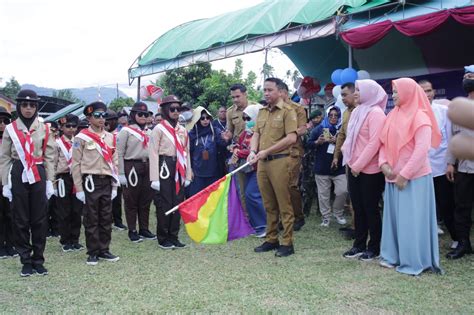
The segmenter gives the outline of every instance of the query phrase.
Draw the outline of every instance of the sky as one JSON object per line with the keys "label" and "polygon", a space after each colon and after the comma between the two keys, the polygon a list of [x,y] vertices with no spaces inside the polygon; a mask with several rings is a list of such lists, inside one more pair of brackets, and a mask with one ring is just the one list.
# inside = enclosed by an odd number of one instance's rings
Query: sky
{"label": "sky", "polygon": [[[263,0],[174,0],[170,1],[166,0],[83,0],[79,1],[41,0],[0,0],[0,76],[4,82],[13,76],[22,84],[34,84],[38,86],[60,89],[96,86],[114,86],[118,83],[121,90],[132,96],[136,95],[136,87],[128,87],[127,69],[146,47],[162,34],[174,27],[192,20],[211,17],[228,12],[252,6]],[[293,70],[294,66],[288,58],[277,49],[273,49],[269,55],[269,63],[277,69],[276,74],[282,76],[288,69]],[[240,56],[244,63],[244,72],[253,71],[259,74],[264,61],[264,52]],[[213,68],[221,68],[227,71],[232,71],[235,58],[213,63]],[[142,83],[156,78],[149,76],[142,78]]]}

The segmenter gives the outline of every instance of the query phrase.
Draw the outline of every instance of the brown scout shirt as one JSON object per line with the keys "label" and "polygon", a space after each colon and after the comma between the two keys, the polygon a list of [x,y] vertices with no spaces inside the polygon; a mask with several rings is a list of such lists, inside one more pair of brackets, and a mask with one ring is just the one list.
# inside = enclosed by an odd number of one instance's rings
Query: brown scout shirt
{"label": "brown scout shirt", "polygon": [[336,141],[334,154],[334,158],[340,159],[341,155],[341,149],[344,142],[346,138],[347,129],[349,121],[351,114],[355,107],[354,107],[350,109],[349,108],[344,111],[343,116],[342,125],[338,133]]}
{"label": "brown scout shirt", "polygon": [[[159,160],[159,155],[174,157],[176,157],[176,149],[173,142],[163,133],[158,124],[152,131],[149,144],[150,179],[150,181],[159,181],[160,177]],[[189,139],[188,134],[185,128],[178,124],[175,126],[176,133],[184,147],[186,158],[186,180],[191,181],[193,176],[191,165],[189,149]],[[170,176],[174,176],[174,174],[170,174]]]}
{"label": "brown scout shirt", "polygon": [[[145,148],[140,140],[132,134],[123,128],[122,128],[117,137],[117,148],[118,160],[119,174],[125,174],[124,165],[124,160],[139,160],[148,161],[149,155],[149,145]],[[137,124],[133,124],[128,126],[137,129],[150,136],[151,132],[149,129],[141,130]]]}
{"label": "brown scout shirt", "polygon": [[[245,129],[246,125],[246,122],[242,119],[243,111],[246,108],[242,109],[239,109],[234,103],[227,111],[226,118],[227,116],[227,128],[233,135],[232,140],[236,143],[237,143],[241,134]],[[258,104],[252,102],[248,102],[247,106],[252,105],[256,105]]]}
{"label": "brown scout shirt", "polygon": [[[264,107],[259,110],[256,123],[255,132],[259,134],[259,151],[267,149],[277,143],[291,133],[296,132],[297,128],[297,119],[295,111],[281,99],[276,105],[272,111],[270,111],[269,107]],[[272,155],[277,154],[289,154],[289,148],[282,151],[272,153]]]}
{"label": "brown scout shirt", "polygon": [[[305,109],[299,104],[294,102],[290,100],[287,104],[291,106],[295,111],[297,118],[297,130],[301,127],[306,125],[307,121],[307,117]],[[295,144],[291,146],[290,151],[290,155],[293,157],[302,157],[304,153],[304,149],[302,137],[298,135],[297,140]]]}
{"label": "brown scout shirt", "polygon": [[[87,142],[75,136],[74,141],[72,155],[72,165],[71,167],[74,184],[78,192],[83,191],[83,175],[93,174],[94,175],[105,175],[112,176],[112,172],[108,164],[96,148],[96,144],[93,142]],[[114,138],[113,134],[102,130],[101,137],[105,142],[113,151],[113,155],[112,159],[115,166],[118,167],[118,157],[114,143]],[[112,182],[112,186],[118,186],[114,179]],[[95,132],[90,126],[88,131]]]}
{"label": "brown scout shirt", "polygon": [[[46,134],[46,125],[36,118],[31,125],[30,130],[34,130],[31,135],[34,147],[33,157],[38,158],[43,157],[43,163],[46,174],[46,180],[54,181],[54,162],[56,149],[55,147],[54,136],[50,131],[45,150],[43,155],[43,144]],[[2,185],[7,185],[10,168],[14,160],[19,160],[18,154],[7,129],[6,128],[3,135],[2,148],[0,158],[0,168],[2,171]],[[26,131],[27,129],[21,119],[16,119],[17,126],[20,131]]]}
{"label": "brown scout shirt", "polygon": [[[57,175],[59,174],[70,173],[70,170],[68,165],[67,160],[62,151],[59,145],[60,144],[55,143],[56,147],[56,154],[57,158],[55,160],[55,174]],[[63,139],[72,145],[73,145],[74,136],[72,140],[71,140],[65,136],[63,136]]]}

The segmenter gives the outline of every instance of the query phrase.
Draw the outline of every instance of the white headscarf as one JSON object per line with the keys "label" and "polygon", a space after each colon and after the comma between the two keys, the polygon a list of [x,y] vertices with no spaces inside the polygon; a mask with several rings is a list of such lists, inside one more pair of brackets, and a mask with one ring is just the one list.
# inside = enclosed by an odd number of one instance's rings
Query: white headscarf
{"label": "white headscarf", "polygon": [[250,120],[255,122],[259,111],[263,106],[259,104],[255,104],[257,105],[249,105],[243,110],[243,114],[244,113],[252,119]]}

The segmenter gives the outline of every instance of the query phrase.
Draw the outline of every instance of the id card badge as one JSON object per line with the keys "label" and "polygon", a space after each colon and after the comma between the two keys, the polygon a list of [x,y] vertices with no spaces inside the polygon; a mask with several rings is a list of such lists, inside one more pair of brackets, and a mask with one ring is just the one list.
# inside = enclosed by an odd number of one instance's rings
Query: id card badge
{"label": "id card badge", "polygon": [[202,153],[202,159],[207,161],[208,159],[209,161],[209,152],[207,150],[203,150]]}
{"label": "id card badge", "polygon": [[335,144],[329,144],[327,149],[327,153],[332,154],[334,154],[335,148]]}

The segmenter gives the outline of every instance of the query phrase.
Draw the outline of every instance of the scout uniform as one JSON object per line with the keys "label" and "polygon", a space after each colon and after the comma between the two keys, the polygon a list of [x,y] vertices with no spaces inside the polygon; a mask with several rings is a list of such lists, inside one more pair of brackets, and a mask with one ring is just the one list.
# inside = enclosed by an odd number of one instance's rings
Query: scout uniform
{"label": "scout uniform", "polygon": [[[50,136],[50,129],[36,117],[38,109],[38,99],[36,93],[30,90],[21,90],[17,97],[17,112],[20,117],[6,127],[3,135],[2,152],[0,159],[0,168],[2,172],[3,195],[11,198],[13,211],[12,210],[13,234],[15,247],[19,254],[23,265],[21,276],[29,276],[35,271],[39,274],[46,275],[47,271],[44,267],[44,252],[48,225],[47,218],[47,201],[54,191],[52,183],[54,176],[54,153],[55,149],[54,138]],[[35,115],[31,118],[25,118],[21,112],[22,105],[36,107]]]}
{"label": "scout uniform", "polygon": [[[75,195],[76,191],[71,173],[72,159],[72,153],[74,137],[70,139],[64,135],[56,139],[57,151],[57,157],[55,167],[57,194],[56,202],[59,209],[59,223],[60,241],[64,252],[68,252],[82,249],[83,247],[79,242],[80,231],[81,227],[81,215],[83,203],[78,200]],[[70,114],[60,120],[61,124],[71,124],[77,126],[79,122],[78,116]]]}
{"label": "scout uniform", "polygon": [[[178,235],[180,224],[180,213],[176,211],[166,216],[165,212],[171,209],[183,201],[185,196],[184,191],[185,181],[190,182],[192,178],[191,164],[190,159],[188,134],[185,128],[178,124],[174,127],[164,118],[153,130],[151,135],[149,156],[150,164],[150,179],[153,183],[159,181],[160,193],[156,195],[154,200],[156,208],[157,218],[157,236],[160,247],[165,249],[185,246],[178,241]],[[171,95],[164,98],[160,106],[172,103],[183,103],[175,96]]]}
{"label": "scout uniform", "polygon": [[[109,250],[113,220],[112,215],[112,198],[116,196],[116,191],[118,184],[118,176],[117,167],[118,163],[117,154],[115,150],[113,135],[103,130],[99,133],[96,133],[91,126],[77,134],[74,140],[72,156],[72,175],[78,199],[84,198],[83,220],[88,258],[87,265],[96,265],[99,258],[111,261],[117,261],[119,258],[111,254]],[[106,105],[101,102],[94,102],[84,108],[84,115],[89,116],[100,110],[106,111]]]}
{"label": "scout uniform", "polygon": [[[278,222],[281,216],[283,231],[281,245],[288,246],[292,246],[293,242],[293,234],[294,214],[290,197],[290,190],[289,186],[290,176],[288,171],[290,163],[290,148],[281,151],[273,153],[266,158],[258,161],[257,174],[258,183],[267,214],[267,219],[266,242],[273,244],[278,244]],[[269,107],[260,108],[256,123],[255,132],[259,134],[259,151],[267,149],[277,143],[291,133],[295,133],[297,129],[297,120],[295,111],[281,99],[271,111]]]}
{"label": "scout uniform", "polygon": [[[304,150],[303,143],[301,137],[298,137],[297,141],[290,149],[289,169],[290,179],[290,192],[291,200],[294,212],[295,222],[295,230],[299,230],[304,223],[304,215],[302,205],[302,198],[301,193],[299,189],[299,181],[301,170],[302,162],[302,158],[304,154]],[[299,128],[306,125],[307,118],[306,117],[306,112],[302,106],[296,103],[289,101],[288,105],[293,109],[294,109],[297,117],[297,128]]]}
{"label": "scout uniform", "polygon": [[[150,206],[154,193],[150,185],[150,177],[148,153],[149,147],[149,131],[136,123],[136,115],[143,113],[149,115],[146,103],[138,102],[132,108],[130,116],[132,120],[132,124],[123,127],[119,133],[117,139],[117,146],[120,180],[123,187],[123,194],[125,205],[125,211],[127,223],[129,231],[129,237],[132,242],[140,242],[142,238],[149,239],[157,239],[149,230],[149,220]],[[137,217],[138,216],[139,231],[137,234],[136,227]]]}

